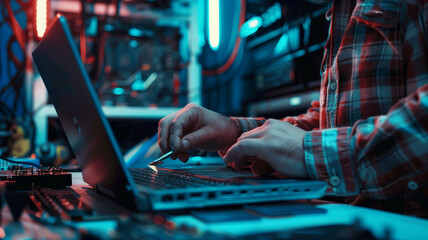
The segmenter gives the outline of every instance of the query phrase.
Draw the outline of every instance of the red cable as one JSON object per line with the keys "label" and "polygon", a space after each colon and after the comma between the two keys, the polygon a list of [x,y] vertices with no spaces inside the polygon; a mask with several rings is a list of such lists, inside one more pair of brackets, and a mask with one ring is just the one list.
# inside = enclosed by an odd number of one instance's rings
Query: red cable
{"label": "red cable", "polygon": [[237,33],[237,36],[232,54],[229,57],[225,64],[218,68],[213,70],[203,70],[202,73],[203,76],[212,76],[221,74],[228,70],[231,66],[235,60],[241,44],[241,38],[239,34],[240,29],[242,25],[245,21],[245,10],[246,4],[245,0],[241,0],[241,7],[239,25]]}
{"label": "red cable", "polygon": [[10,23],[15,36],[18,43],[25,55],[25,34],[23,30],[16,19],[13,12],[10,2],[10,0],[6,0],[5,3],[9,17],[9,21]]}

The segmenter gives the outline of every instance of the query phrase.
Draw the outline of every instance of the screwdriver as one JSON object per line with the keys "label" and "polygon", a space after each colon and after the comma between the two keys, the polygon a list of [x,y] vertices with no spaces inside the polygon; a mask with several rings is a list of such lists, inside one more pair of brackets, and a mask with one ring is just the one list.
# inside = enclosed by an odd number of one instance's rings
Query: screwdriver
{"label": "screwdriver", "polygon": [[173,153],[173,151],[169,151],[169,152],[163,155],[149,164],[148,163],[148,167],[149,167],[156,172],[158,172],[157,167],[155,167],[159,164],[163,163],[163,159],[164,160],[170,157]]}

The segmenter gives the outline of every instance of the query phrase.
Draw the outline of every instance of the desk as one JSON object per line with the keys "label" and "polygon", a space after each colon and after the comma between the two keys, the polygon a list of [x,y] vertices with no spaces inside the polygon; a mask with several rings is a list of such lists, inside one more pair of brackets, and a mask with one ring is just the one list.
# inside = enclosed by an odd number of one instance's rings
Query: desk
{"label": "desk", "polygon": [[[339,224],[352,225],[357,219],[363,228],[369,230],[376,238],[385,239],[386,234],[392,239],[428,239],[428,220],[392,213],[360,207],[342,204],[334,204],[316,200],[310,202],[320,208],[327,209],[327,213],[310,214],[275,218],[265,218],[249,221],[237,221],[221,223],[206,223],[196,218],[187,211],[172,214],[164,213],[160,214],[178,228],[183,225],[197,229],[199,238],[204,240],[204,234],[210,232],[228,236],[233,239],[252,234],[291,230],[301,228]],[[73,224],[73,228],[85,229],[91,232],[96,232],[99,239],[112,239],[111,230],[117,228],[118,222],[131,216],[151,219],[159,213],[146,213],[134,214],[99,195],[83,181],[80,173],[73,173],[73,189],[90,205],[98,212],[92,221],[86,221]],[[79,235],[68,227],[52,225],[48,226],[35,222],[25,212],[21,217],[20,222],[13,222],[8,208],[4,208],[2,222],[7,237],[61,239],[78,239]]]}
{"label": "desk", "polygon": [[322,214],[312,214],[279,218],[263,218],[258,221],[235,222],[207,224],[190,215],[176,216],[169,218],[178,225],[185,224],[196,227],[202,231],[211,231],[236,236],[241,236],[251,234],[291,230],[301,228],[339,224],[352,225],[357,219],[363,228],[368,230],[376,237],[380,239],[385,239],[386,231],[392,239],[428,239],[428,221],[423,219],[412,217],[365,208],[342,204],[320,204],[316,207],[326,209],[328,213]]}

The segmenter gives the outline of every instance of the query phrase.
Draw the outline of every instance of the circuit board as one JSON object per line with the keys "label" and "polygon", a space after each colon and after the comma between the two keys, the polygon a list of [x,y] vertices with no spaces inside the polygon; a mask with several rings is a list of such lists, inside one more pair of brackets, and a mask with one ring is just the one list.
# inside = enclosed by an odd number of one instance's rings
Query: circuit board
{"label": "circuit board", "polygon": [[57,189],[64,188],[72,185],[72,177],[71,173],[64,172],[61,168],[55,168],[37,169],[32,167],[28,168],[16,167],[11,170],[4,170],[0,171],[0,181],[4,181],[6,180],[15,182],[16,190],[31,190],[33,185],[41,187],[53,188]]}

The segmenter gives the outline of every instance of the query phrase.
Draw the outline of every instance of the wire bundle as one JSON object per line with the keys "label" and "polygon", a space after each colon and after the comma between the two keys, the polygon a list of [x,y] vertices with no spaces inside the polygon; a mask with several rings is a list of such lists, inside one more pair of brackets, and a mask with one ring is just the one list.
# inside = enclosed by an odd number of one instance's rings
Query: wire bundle
{"label": "wire bundle", "polygon": [[[30,63],[27,54],[27,47],[31,38],[31,34],[27,26],[31,25],[31,11],[32,2],[20,0],[0,0],[0,11],[3,18],[0,21],[0,32],[2,33],[0,39],[0,71],[0,88],[0,131],[6,132],[11,130],[11,125],[16,124],[23,128],[25,134],[25,138],[29,138],[31,149],[34,141],[35,129],[32,112],[29,111],[25,103],[24,88],[26,70]],[[0,140],[0,151],[3,153],[9,149],[11,144],[11,139],[4,138]]]}

